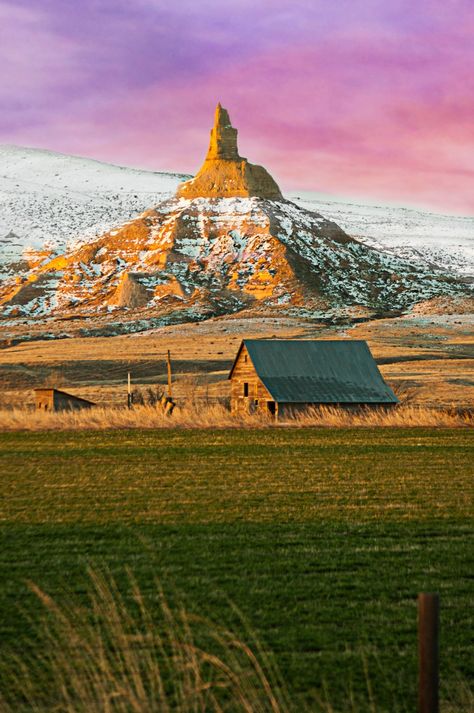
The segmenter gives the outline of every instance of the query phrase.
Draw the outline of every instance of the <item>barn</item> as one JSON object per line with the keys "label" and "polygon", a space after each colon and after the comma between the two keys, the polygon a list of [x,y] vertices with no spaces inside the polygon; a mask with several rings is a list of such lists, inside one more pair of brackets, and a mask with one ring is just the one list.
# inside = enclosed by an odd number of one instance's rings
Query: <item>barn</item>
{"label": "barn", "polygon": [[231,410],[235,413],[262,411],[279,416],[303,410],[310,406],[329,405],[353,408],[363,406],[391,406],[398,403],[396,396],[384,380],[366,342],[361,340],[311,340],[247,339],[242,341],[229,375],[231,383]]}
{"label": "barn", "polygon": [[35,391],[35,404],[37,410],[48,411],[79,410],[95,407],[95,403],[54,388],[37,388]]}

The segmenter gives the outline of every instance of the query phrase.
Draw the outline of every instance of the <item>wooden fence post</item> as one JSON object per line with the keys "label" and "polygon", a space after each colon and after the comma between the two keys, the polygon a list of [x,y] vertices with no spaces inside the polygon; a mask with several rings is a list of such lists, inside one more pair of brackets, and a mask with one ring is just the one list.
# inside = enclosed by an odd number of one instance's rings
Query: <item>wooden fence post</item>
{"label": "wooden fence post", "polygon": [[419,713],[439,713],[439,595],[435,593],[420,593],[418,597],[418,642],[419,676],[418,709]]}
{"label": "wooden fence post", "polygon": [[172,398],[172,380],[171,361],[170,350],[167,350],[167,364],[168,386],[168,396],[171,400]]}
{"label": "wooden fence post", "polygon": [[129,371],[128,373],[127,388],[127,403],[128,409],[132,409],[132,403],[131,382],[131,375]]}

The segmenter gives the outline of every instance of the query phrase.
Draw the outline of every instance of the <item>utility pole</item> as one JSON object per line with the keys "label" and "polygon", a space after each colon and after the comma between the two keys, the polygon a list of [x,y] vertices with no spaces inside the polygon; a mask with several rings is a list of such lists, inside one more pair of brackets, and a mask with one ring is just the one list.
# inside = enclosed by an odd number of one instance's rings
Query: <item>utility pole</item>
{"label": "utility pole", "polygon": [[172,396],[172,378],[171,365],[170,350],[168,350],[167,353],[167,363],[168,385],[168,396],[171,400]]}
{"label": "utility pole", "polygon": [[131,383],[131,375],[129,371],[128,374],[128,382],[127,401],[128,409],[132,409],[132,402]]}

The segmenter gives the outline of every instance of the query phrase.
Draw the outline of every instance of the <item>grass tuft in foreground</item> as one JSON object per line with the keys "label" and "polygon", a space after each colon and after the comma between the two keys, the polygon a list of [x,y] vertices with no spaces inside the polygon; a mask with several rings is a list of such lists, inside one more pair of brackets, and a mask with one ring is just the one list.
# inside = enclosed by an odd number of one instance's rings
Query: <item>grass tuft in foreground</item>
{"label": "grass tuft in foreground", "polygon": [[[250,646],[231,632],[197,616],[188,614],[182,605],[172,607],[158,585],[153,606],[146,601],[134,579],[130,576],[131,600],[126,601],[112,577],[90,571],[91,588],[88,607],[73,603],[59,604],[33,583],[30,587],[44,605],[49,616],[41,637],[43,646],[35,658],[16,661],[17,676],[11,678],[9,690],[0,705],[1,711],[18,711],[18,701],[23,700],[26,710],[42,712],[54,710],[66,713],[101,713],[105,711],[142,713],[163,712],[190,713],[201,712],[218,713],[225,711],[282,713],[292,709],[282,681],[272,659],[254,638]],[[156,609],[160,613],[157,626]],[[45,678],[49,678],[49,685],[45,687]]]}

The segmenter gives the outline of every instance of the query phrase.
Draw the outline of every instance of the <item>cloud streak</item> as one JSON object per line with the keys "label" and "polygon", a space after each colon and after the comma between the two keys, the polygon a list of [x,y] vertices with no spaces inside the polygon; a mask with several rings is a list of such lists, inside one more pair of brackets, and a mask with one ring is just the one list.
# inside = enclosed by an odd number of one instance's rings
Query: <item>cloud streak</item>
{"label": "cloud streak", "polygon": [[466,0],[426,0],[413,4],[406,0],[341,0],[332,4],[321,0],[242,0],[187,2],[86,0],[80,4],[67,0],[20,1],[0,5],[0,66],[8,68],[1,86],[0,141],[38,146],[157,169],[196,171],[206,149],[214,103],[221,99],[239,129],[241,152],[255,162],[263,162],[285,188],[302,188],[375,199],[421,204],[436,209],[473,214],[474,97],[474,11]]}

